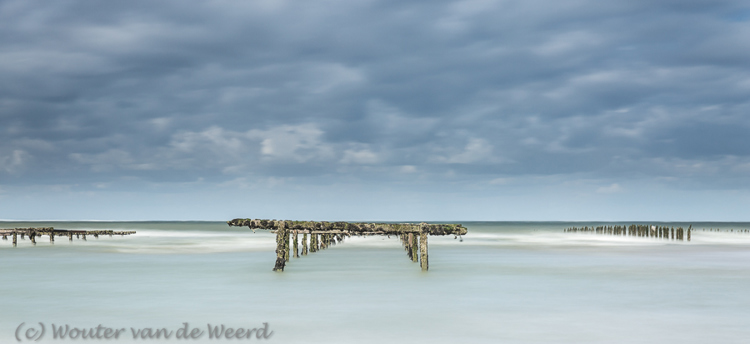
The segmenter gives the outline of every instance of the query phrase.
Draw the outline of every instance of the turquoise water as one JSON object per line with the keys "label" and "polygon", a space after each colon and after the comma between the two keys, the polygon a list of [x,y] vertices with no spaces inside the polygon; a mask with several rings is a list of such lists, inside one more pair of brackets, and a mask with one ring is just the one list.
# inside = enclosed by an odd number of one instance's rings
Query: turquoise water
{"label": "turquoise water", "polygon": [[[274,234],[229,227],[220,222],[152,222],[130,223],[90,222],[3,222],[0,227],[53,226],[60,229],[98,229],[137,230],[137,235],[72,241],[59,237],[53,245],[43,236],[33,248],[28,239],[13,248],[10,241],[0,241],[0,343],[16,342],[15,332],[19,324],[61,324],[82,328],[101,326],[127,329],[117,340],[69,340],[65,342],[134,342],[130,328],[179,329],[185,323],[205,331],[208,324],[257,329],[267,323],[273,334],[267,341],[282,343],[653,343],[745,343],[750,335],[750,235],[733,232],[703,232],[700,228],[750,229],[750,223],[695,223],[691,242],[562,232],[563,228],[597,223],[559,223],[463,222],[470,231],[461,242],[450,237],[429,237],[430,271],[425,273],[407,258],[396,237],[353,238],[344,243],[290,262],[283,273],[271,272],[275,259]],[[140,342],[232,342],[238,339],[211,340],[207,334],[196,340],[136,340]],[[42,343],[60,342],[47,333]]]}

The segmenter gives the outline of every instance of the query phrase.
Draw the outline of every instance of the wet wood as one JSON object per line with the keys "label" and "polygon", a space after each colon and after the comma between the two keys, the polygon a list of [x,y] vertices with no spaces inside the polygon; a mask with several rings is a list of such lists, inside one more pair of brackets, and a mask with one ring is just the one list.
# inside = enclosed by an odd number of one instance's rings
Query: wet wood
{"label": "wet wood", "polygon": [[[668,240],[691,241],[693,229],[691,224],[686,230],[684,227],[676,227],[636,224],[625,226],[616,225],[612,226],[596,226],[572,227],[566,228],[562,231],[569,233],[586,233],[610,235],[623,235],[653,238]],[[742,229],[739,233],[750,233],[750,230]],[[719,231],[712,228],[707,231]]]}
{"label": "wet wood", "polygon": [[234,226],[247,227],[251,229],[258,229],[277,230],[283,225],[290,229],[317,231],[338,231],[352,234],[369,232],[372,233],[383,233],[391,235],[406,233],[418,233],[425,231],[429,235],[465,235],[467,232],[466,228],[459,224],[437,224],[395,223],[361,223],[301,221],[279,220],[247,219],[234,219],[227,222],[229,226]]}
{"label": "wet wood", "polygon": [[421,234],[420,232],[420,264],[422,271],[427,271],[429,267],[428,258],[427,234],[426,232],[422,232]]}
{"label": "wet wood", "polygon": [[303,256],[308,254],[308,241],[307,243],[308,238],[308,234],[306,233],[304,233],[302,237],[302,254]]}
{"label": "wet wood", "polygon": [[283,271],[285,266],[286,261],[285,256],[285,246],[284,248],[286,233],[288,232],[284,228],[280,228],[278,232],[276,238],[277,247],[276,250],[277,256],[273,271]]}
{"label": "wet wood", "polygon": [[[227,222],[229,226],[243,226],[253,229],[266,229],[276,234],[277,246],[276,250],[277,256],[273,271],[283,271],[290,255],[290,236],[292,236],[294,252],[294,258],[299,257],[298,242],[298,234],[303,234],[302,241],[302,255],[307,255],[308,251],[307,235],[310,234],[309,245],[309,252],[313,253],[343,242],[346,238],[355,235],[359,236],[382,235],[399,237],[402,244],[411,260],[415,262],[421,262],[420,267],[426,272],[429,268],[428,246],[427,239],[429,235],[463,235],[467,234],[467,229],[459,224],[395,223],[357,223],[335,222],[293,221],[271,220],[235,219]],[[625,235],[623,230],[608,227],[608,233]]]}

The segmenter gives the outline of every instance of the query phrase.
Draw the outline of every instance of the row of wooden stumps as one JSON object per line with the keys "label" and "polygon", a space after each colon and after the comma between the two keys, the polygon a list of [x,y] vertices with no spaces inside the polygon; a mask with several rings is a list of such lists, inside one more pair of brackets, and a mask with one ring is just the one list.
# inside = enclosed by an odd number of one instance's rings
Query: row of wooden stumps
{"label": "row of wooden stumps", "polygon": [[276,251],[277,257],[273,271],[283,271],[284,267],[291,257],[300,258],[300,254],[303,256],[320,251],[324,250],[343,241],[348,235],[345,233],[329,233],[316,231],[283,229],[271,232],[276,234],[276,241],[277,247]]}
{"label": "row of wooden stumps", "polygon": [[737,233],[750,233],[750,229],[738,229],[736,230],[733,228],[726,230],[728,229],[723,229],[723,230],[719,228],[714,229],[714,228],[707,229],[703,228],[702,231],[717,232]]}
{"label": "row of wooden stumps", "polygon": [[427,247],[427,234],[423,232],[417,232],[413,233],[405,233],[400,235],[401,242],[407,252],[407,255],[414,263],[421,262],[421,268],[426,271],[429,267]]}
{"label": "row of wooden stumps", "polygon": [[65,230],[55,229],[52,227],[41,227],[37,228],[24,228],[0,229],[0,235],[2,236],[2,240],[8,240],[8,236],[12,236],[12,243],[14,247],[17,246],[19,236],[23,240],[27,235],[32,244],[36,245],[36,237],[49,236],[50,243],[54,243],[56,237],[67,237],[69,241],[73,241],[73,236],[79,239],[87,240],[87,235],[97,238],[101,235],[108,235],[111,237],[114,235],[118,235],[123,236],[137,233],[134,231],[124,231],[102,230],[89,231],[83,230]]}
{"label": "row of wooden stumps", "polygon": [[683,227],[675,227],[635,224],[628,226],[622,226],[618,225],[612,226],[572,227],[564,229],[564,232],[575,233],[581,232],[586,233],[602,234],[609,235],[624,236],[647,237],[676,240],[680,240],[684,241],[687,236],[687,241],[691,240],[692,225],[690,225],[686,231]]}
{"label": "row of wooden stumps", "polygon": [[[275,220],[249,219],[235,219],[227,222],[229,226],[236,226],[247,227],[251,229],[266,229],[276,233],[276,252],[277,256],[273,271],[283,271],[286,264],[290,260],[290,256],[299,257],[299,236],[302,235],[302,255],[322,250],[341,242],[346,238],[351,236],[392,235],[401,237],[402,241],[409,237],[410,243],[407,250],[412,261],[420,261],[422,270],[428,270],[427,235],[463,235],[467,234],[467,229],[459,224],[395,223],[359,223]],[[308,234],[309,236],[309,251],[308,248]]]}

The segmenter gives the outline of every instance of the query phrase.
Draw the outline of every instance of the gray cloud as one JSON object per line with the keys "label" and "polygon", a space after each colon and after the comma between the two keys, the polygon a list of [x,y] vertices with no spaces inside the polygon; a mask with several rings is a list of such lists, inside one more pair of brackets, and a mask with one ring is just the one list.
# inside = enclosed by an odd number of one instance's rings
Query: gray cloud
{"label": "gray cloud", "polygon": [[563,176],[609,180],[601,189],[608,193],[621,190],[623,178],[670,178],[705,187],[748,187],[743,181],[750,164],[750,145],[745,137],[750,130],[750,45],[750,8],[742,1],[408,1],[311,1],[300,3],[281,1],[146,2],[59,1],[52,4],[18,0],[0,2],[0,164],[0,184],[116,183],[129,180],[182,183],[200,178],[217,183],[270,178],[296,178],[300,184],[342,180],[390,183],[408,177],[429,184],[448,180],[493,181],[530,176]]}

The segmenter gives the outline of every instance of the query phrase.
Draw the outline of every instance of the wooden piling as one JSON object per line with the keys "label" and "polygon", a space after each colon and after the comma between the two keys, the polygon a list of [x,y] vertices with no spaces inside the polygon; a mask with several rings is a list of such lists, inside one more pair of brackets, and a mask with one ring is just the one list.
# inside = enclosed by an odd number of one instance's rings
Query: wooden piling
{"label": "wooden piling", "polygon": [[293,239],[293,246],[294,256],[295,258],[299,258],[298,241],[298,231],[296,230],[294,230]]}
{"label": "wooden piling", "polygon": [[12,241],[13,246],[16,247],[17,245],[17,234],[14,230],[13,234]]}
{"label": "wooden piling", "polygon": [[35,239],[36,233],[35,231],[31,231],[31,233],[29,235],[31,242],[31,243],[35,245],[36,244],[36,240]]}
{"label": "wooden piling", "polygon": [[419,261],[419,257],[418,253],[420,248],[419,247],[419,240],[416,234],[414,233],[410,233],[409,236],[411,240],[410,244],[411,244],[410,250],[411,252],[411,257],[412,261],[416,263],[417,262]]}
{"label": "wooden piling", "polygon": [[302,240],[302,255],[307,255],[308,253],[307,233],[303,233]]}
{"label": "wooden piling", "polygon": [[72,233],[68,233],[68,235],[69,241],[73,242],[71,241],[73,241]]}
{"label": "wooden piling", "polygon": [[54,239],[55,235],[54,236],[54,231],[50,231],[49,235],[50,243],[54,243]]}
{"label": "wooden piling", "polygon": [[285,266],[285,246],[284,248],[285,241],[284,237],[288,236],[286,229],[282,227],[278,231],[276,237],[277,248],[276,249],[277,257],[273,271],[283,271]]}
{"label": "wooden piling", "polygon": [[408,256],[410,260],[414,261],[414,260],[416,256],[416,252],[414,249],[413,241],[414,239],[414,234],[412,233],[407,233],[409,234],[405,234],[406,239],[405,243],[405,247],[407,252],[407,256]]}
{"label": "wooden piling", "polygon": [[428,259],[427,233],[423,231],[423,232],[420,233],[420,252],[421,268],[423,271],[427,271],[429,266]]}
{"label": "wooden piling", "polygon": [[290,243],[290,236],[291,234],[288,230],[286,234],[284,237],[284,257],[286,262],[288,262],[290,259],[290,248],[291,250]]}

